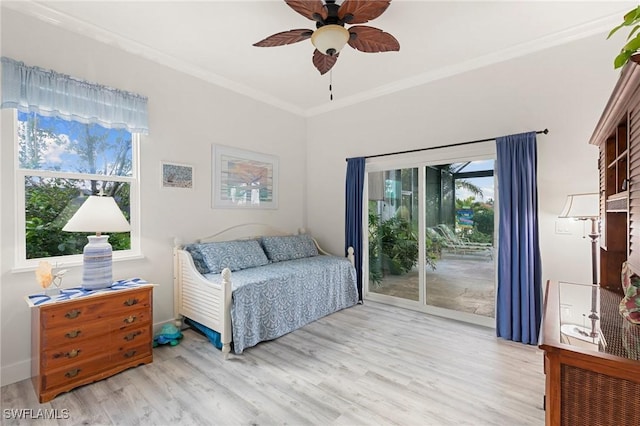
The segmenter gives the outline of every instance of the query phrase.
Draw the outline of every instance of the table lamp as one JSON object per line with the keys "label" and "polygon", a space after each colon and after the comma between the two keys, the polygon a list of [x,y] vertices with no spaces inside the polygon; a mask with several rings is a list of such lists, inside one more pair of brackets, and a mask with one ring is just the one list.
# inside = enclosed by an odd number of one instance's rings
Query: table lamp
{"label": "table lamp", "polygon": [[597,249],[597,240],[599,235],[597,223],[599,219],[599,193],[582,193],[580,194],[569,194],[563,210],[559,217],[564,218],[573,218],[577,220],[591,220],[591,231],[589,235],[591,239],[592,284],[591,307],[591,314],[589,315],[592,325],[589,337],[593,338],[597,337],[596,322],[599,318],[597,314],[598,280]]}
{"label": "table lamp", "polygon": [[67,223],[62,230],[68,232],[96,232],[96,235],[88,236],[88,243],[83,250],[83,272],[82,287],[87,290],[93,290],[110,287],[113,283],[112,276],[112,247],[108,241],[109,235],[102,235],[102,232],[125,232],[130,230],[130,225],[115,201],[113,197],[101,196],[89,196]]}

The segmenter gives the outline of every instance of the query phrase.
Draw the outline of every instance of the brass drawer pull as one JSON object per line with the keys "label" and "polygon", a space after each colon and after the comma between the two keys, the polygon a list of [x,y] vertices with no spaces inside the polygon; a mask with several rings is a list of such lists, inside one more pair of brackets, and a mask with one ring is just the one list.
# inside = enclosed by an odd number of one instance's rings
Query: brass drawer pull
{"label": "brass drawer pull", "polygon": [[82,351],[79,349],[74,349],[68,352],[62,352],[54,354],[53,357],[55,359],[62,358],[60,357],[74,358],[78,356],[78,354]]}
{"label": "brass drawer pull", "polygon": [[68,358],[74,358],[78,356],[81,350],[77,349],[70,350],[72,351],[67,352],[65,356]]}
{"label": "brass drawer pull", "polygon": [[132,315],[127,318],[125,318],[123,322],[130,324],[136,321],[136,316],[135,316]]}
{"label": "brass drawer pull", "polygon": [[129,358],[135,355],[137,351],[135,350],[131,350],[127,352],[126,352],[123,354],[124,358]]}
{"label": "brass drawer pull", "polygon": [[71,331],[65,334],[65,337],[70,338],[75,338],[79,336],[81,332],[81,330],[73,330],[75,331]]}
{"label": "brass drawer pull", "polygon": [[141,331],[138,330],[137,332],[133,332],[128,334],[124,336],[124,340],[129,341],[133,340],[135,337],[141,334]]}
{"label": "brass drawer pull", "polygon": [[66,373],[65,372],[65,377],[70,378],[72,378],[78,375],[78,373],[82,370],[80,369],[76,368],[71,370]]}
{"label": "brass drawer pull", "polygon": [[65,314],[65,317],[69,319],[74,319],[78,317],[81,313],[82,312],[78,309],[73,309]]}
{"label": "brass drawer pull", "polygon": [[124,304],[126,306],[131,306],[135,305],[140,301],[136,298],[130,298],[126,300],[125,299]]}

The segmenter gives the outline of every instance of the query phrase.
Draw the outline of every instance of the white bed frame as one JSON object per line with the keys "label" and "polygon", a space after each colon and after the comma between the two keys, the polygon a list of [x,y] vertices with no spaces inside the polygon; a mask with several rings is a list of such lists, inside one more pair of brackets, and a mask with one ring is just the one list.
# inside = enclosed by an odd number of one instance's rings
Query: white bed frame
{"label": "white bed frame", "polygon": [[[232,296],[231,272],[227,267],[221,272],[222,284],[216,284],[209,281],[197,271],[189,253],[182,249],[183,243],[177,239],[174,242],[173,254],[174,258],[174,313],[178,327],[182,326],[182,318],[187,317],[219,333],[223,344],[222,353],[226,360],[230,352],[230,344],[232,340],[231,319],[230,313]],[[274,236],[293,235],[274,228],[268,225],[257,223],[250,223],[231,227],[207,237],[197,240],[196,243],[258,238],[262,236]],[[354,264],[354,255],[353,248],[349,246],[347,258]],[[315,238],[313,239],[319,253],[326,255],[330,254],[320,248]],[[304,233],[303,229],[298,233]]]}

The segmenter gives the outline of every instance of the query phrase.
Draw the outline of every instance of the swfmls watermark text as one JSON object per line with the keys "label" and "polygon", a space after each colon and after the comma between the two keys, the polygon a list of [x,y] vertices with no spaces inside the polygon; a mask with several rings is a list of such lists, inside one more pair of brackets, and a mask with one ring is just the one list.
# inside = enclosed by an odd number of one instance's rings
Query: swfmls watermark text
{"label": "swfmls watermark text", "polygon": [[40,409],[3,409],[3,419],[10,420],[53,420],[70,419],[70,413],[69,409],[38,408]]}

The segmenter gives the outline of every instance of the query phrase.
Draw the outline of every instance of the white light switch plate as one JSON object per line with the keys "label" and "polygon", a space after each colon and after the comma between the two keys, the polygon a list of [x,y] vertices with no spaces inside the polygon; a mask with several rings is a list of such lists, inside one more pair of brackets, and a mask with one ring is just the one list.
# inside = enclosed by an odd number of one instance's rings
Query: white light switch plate
{"label": "white light switch plate", "polygon": [[557,220],[555,223],[555,233],[558,234],[563,234],[568,235],[566,234],[571,234],[570,226],[568,221]]}

